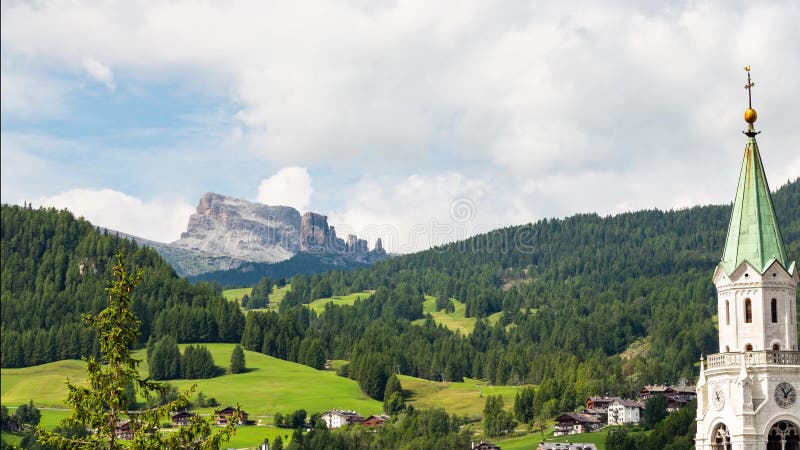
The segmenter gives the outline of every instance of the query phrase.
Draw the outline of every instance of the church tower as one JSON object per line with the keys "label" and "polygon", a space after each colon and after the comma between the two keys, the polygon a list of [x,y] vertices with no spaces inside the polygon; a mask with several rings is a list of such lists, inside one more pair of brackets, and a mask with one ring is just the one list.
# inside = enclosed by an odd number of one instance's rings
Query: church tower
{"label": "church tower", "polygon": [[[745,150],[722,258],[713,276],[718,298],[719,353],[708,356],[705,363],[701,360],[700,375],[697,386],[697,431],[695,442],[697,450],[800,450],[800,404],[797,397],[800,386],[800,352],[798,348],[797,299],[796,291],[799,279],[796,263],[788,260],[778,224],[757,143],[754,125],[757,116],[751,102],[744,115],[748,126]],[[751,100],[751,89],[754,85],[750,80],[749,66],[748,73],[747,93]]]}

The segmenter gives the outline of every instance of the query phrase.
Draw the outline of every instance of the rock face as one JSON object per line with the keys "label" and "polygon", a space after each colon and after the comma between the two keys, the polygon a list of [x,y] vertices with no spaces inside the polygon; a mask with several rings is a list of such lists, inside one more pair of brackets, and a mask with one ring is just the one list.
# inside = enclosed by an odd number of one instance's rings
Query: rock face
{"label": "rock face", "polygon": [[234,269],[247,262],[275,263],[286,260],[301,252],[323,255],[331,261],[353,261],[371,263],[388,257],[379,238],[375,250],[369,251],[367,241],[350,234],[346,241],[336,236],[336,229],[328,224],[327,216],[313,212],[307,212],[302,215],[294,208],[285,206],[270,206],[207,192],[201,198],[195,213],[191,215],[186,232],[182,233],[181,238],[170,244],[153,243],[154,247],[171,263],[181,275],[195,275],[216,270]]}
{"label": "rock face", "polygon": [[300,251],[300,236],[301,220],[300,215],[294,208],[283,206],[269,206],[207,192],[200,200],[195,214],[190,217],[188,227],[179,240],[172,243],[173,246],[189,250],[197,250],[215,256],[222,256],[254,262],[278,262],[289,258]]}

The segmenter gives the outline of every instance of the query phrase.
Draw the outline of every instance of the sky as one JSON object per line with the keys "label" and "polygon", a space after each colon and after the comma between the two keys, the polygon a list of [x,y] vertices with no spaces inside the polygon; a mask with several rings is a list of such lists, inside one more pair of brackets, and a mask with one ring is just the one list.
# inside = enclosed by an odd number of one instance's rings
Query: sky
{"label": "sky", "polygon": [[1,202],[65,207],[99,225],[162,242],[178,239],[203,192],[211,192],[326,214],[339,235],[353,232],[396,252],[412,252],[500,227],[589,212],[604,215],[642,209],[670,209],[732,202],[745,141],[743,113],[747,106],[745,65],[751,65],[762,157],[773,190],[800,174],[800,2],[461,1],[159,1],[95,2],[91,1],[1,1]]}

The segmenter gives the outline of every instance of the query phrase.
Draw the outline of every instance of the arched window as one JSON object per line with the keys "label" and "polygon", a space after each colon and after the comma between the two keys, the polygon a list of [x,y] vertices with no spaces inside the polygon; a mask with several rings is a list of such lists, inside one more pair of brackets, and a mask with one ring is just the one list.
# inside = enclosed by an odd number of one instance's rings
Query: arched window
{"label": "arched window", "polygon": [[727,344],[725,347],[725,351],[726,353],[730,352],[730,348]]}
{"label": "arched window", "polygon": [[795,450],[800,449],[800,434],[796,425],[788,421],[780,421],[771,427],[768,436],[767,450]]}
{"label": "arched window", "polygon": [[727,299],[725,302],[725,311],[726,321],[726,325],[730,325],[730,311],[729,302]]}
{"label": "arched window", "polygon": [[725,424],[718,424],[715,428],[712,434],[711,441],[711,450],[732,450],[730,434]]}
{"label": "arched window", "polygon": [[752,305],[751,301],[749,298],[745,299],[745,323],[752,323]]}
{"label": "arched window", "polygon": [[771,301],[771,319],[772,323],[776,323],[778,322],[777,301],[774,297]]}
{"label": "arched window", "polygon": [[774,351],[779,351],[780,349],[780,345],[776,343],[777,344],[773,344],[772,349]]}
{"label": "arched window", "polygon": [[745,351],[750,352],[754,351],[753,350],[753,348],[752,344],[746,344],[745,349]]}

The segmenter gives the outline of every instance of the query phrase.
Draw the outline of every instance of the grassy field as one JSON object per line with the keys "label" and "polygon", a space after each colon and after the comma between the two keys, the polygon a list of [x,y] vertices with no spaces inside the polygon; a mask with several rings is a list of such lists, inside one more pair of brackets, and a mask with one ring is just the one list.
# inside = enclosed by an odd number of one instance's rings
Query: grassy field
{"label": "grassy field", "polygon": [[[269,308],[264,308],[259,310],[277,310],[278,306],[283,299],[290,288],[290,285],[286,285],[280,288],[274,286],[273,291],[269,296],[270,303]],[[235,288],[233,289],[228,289],[223,291],[222,294],[226,300],[240,302],[244,295],[250,295],[252,291],[252,288]]]}
{"label": "grassy field", "polygon": [[[238,403],[249,413],[255,415],[254,419],[271,416],[276,412],[286,413],[302,408],[308,411],[322,411],[333,408],[354,409],[365,415],[381,412],[381,402],[370,399],[361,392],[356,382],[342,377],[337,377],[333,371],[319,371],[304,365],[285,361],[258,353],[245,351],[248,372],[234,375],[228,373],[219,377],[202,380],[170,380],[173,384],[184,390],[196,383],[207,398],[214,397],[224,406]],[[0,390],[3,404],[16,406],[31,399],[38,405],[61,406],[67,392],[63,382],[67,376],[74,382],[82,382],[85,378],[82,361],[67,360],[26,368],[0,370]],[[207,344],[218,366],[228,367],[234,344]],[[141,373],[147,374],[147,363],[142,361]],[[134,356],[144,359],[144,350],[138,350]]]}
{"label": "grassy field", "polygon": [[448,412],[460,415],[481,416],[485,403],[485,395],[502,395],[507,409],[512,409],[515,395],[523,386],[490,386],[479,380],[467,379],[462,383],[432,381],[401,375],[400,379],[403,390],[408,394],[408,401],[418,408],[444,407]]}
{"label": "grassy field", "polygon": [[363,300],[369,297],[374,291],[364,291],[342,296],[336,296],[315,300],[307,306],[318,314],[324,311],[325,305],[328,303],[332,303],[335,305],[342,305],[351,306],[357,298],[361,298]]}
{"label": "grassy field", "polygon": [[[234,344],[205,344],[211,352],[217,365],[226,369],[226,374],[215,378],[203,380],[171,380],[179,389],[185,389],[196,383],[207,399],[213,397],[223,406],[238,404],[251,415],[252,419],[271,426],[274,412],[288,413],[301,408],[310,412],[321,412],[330,408],[353,409],[364,415],[381,413],[382,404],[365,396],[354,381],[336,376],[333,370],[319,371],[306,366],[277,359],[258,353],[246,351],[247,372],[235,375],[227,373],[227,369]],[[0,391],[2,404],[15,407],[32,399],[37,406],[62,406],[66,393],[64,379],[68,377],[75,383],[85,382],[84,365],[82,361],[66,360],[33,367],[14,369],[0,369]],[[411,402],[416,408],[442,407],[452,414],[479,416],[483,409],[486,395],[503,395],[507,409],[512,407],[514,396],[521,386],[489,386],[478,380],[466,379],[464,383],[442,383],[405,376],[400,376],[401,383]],[[227,447],[238,448],[258,445],[266,436],[272,441],[278,435],[291,437],[291,431],[268,426],[241,427]],[[68,411],[43,410],[43,424],[48,427],[55,427]],[[145,359],[144,350],[137,350],[134,357]],[[147,363],[142,361],[141,374],[147,374]],[[213,408],[202,408],[198,412],[209,415]],[[339,367],[345,361],[333,361],[333,367]],[[534,438],[523,442],[539,442]],[[15,440],[15,436],[9,434],[8,439]]]}
{"label": "grassy field", "polygon": [[235,301],[240,302],[244,295],[250,295],[252,291],[251,287],[247,288],[238,288],[223,290],[222,294],[225,299],[231,301]]}
{"label": "grassy field", "polygon": [[[433,296],[426,295],[423,305],[423,314],[431,314],[437,324],[442,324],[451,330],[460,332],[465,335],[470,334],[474,328],[477,318],[472,317],[470,318],[465,317],[466,304],[452,298],[455,309],[453,313],[446,313],[444,310],[436,311],[435,300]],[[492,325],[499,319],[502,313],[496,313],[491,315],[487,318]],[[418,324],[423,323],[425,319],[419,319],[413,323]]]}
{"label": "grassy field", "polygon": [[[70,414],[70,410],[58,409],[40,409],[41,415],[41,419],[40,423],[46,430],[51,430],[59,426],[62,420]],[[9,443],[19,443],[22,438],[22,434],[18,433],[13,433],[6,431],[2,431],[2,439]],[[9,407],[9,413],[12,414],[16,410],[16,406]],[[4,401],[4,405],[9,406]]]}

